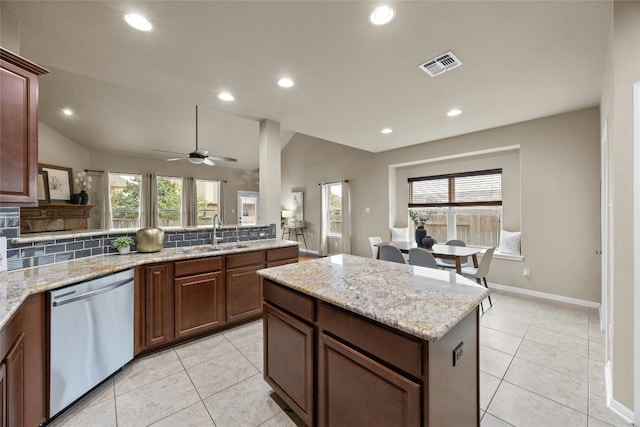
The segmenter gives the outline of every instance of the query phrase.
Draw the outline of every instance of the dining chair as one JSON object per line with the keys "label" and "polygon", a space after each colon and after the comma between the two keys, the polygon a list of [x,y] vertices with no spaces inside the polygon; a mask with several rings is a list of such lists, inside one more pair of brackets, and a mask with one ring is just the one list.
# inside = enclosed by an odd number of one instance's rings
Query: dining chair
{"label": "dining chair", "polygon": [[430,251],[422,248],[411,248],[409,251],[409,264],[412,265],[431,268],[437,269],[438,267],[436,260]]}
{"label": "dining chair", "polygon": [[[448,269],[456,269],[456,263],[452,260],[436,258],[436,260],[438,267]],[[466,247],[465,242],[461,240],[450,240],[446,242],[446,245]],[[461,258],[461,267],[466,267],[468,264],[468,260],[465,256],[465,258]]]}
{"label": "dining chair", "polygon": [[[496,248],[492,247],[485,250],[481,260],[477,268],[468,266],[461,269],[461,273],[465,276],[469,278],[475,279],[479,284],[483,284],[481,280],[484,282],[484,286],[488,288],[486,277],[489,271],[493,255]],[[492,305],[491,294],[488,297],[491,307]],[[481,302],[481,307],[483,314],[484,312],[483,307]]]}
{"label": "dining chair", "polygon": [[396,246],[390,245],[381,245],[380,248],[380,259],[382,260],[394,262],[401,263],[405,264],[405,261],[401,251]]}
{"label": "dining chair", "polygon": [[377,236],[370,236],[372,237],[368,237],[369,242],[370,242],[372,254],[372,258],[376,260],[377,256],[379,248],[374,245],[382,243],[382,241],[381,237]]}

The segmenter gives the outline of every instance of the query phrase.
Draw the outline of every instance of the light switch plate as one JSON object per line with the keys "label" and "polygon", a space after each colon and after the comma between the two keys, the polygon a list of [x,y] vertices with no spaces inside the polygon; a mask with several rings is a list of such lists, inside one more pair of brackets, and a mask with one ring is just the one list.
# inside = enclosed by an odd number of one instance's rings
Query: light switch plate
{"label": "light switch plate", "polygon": [[0,271],[7,271],[8,267],[7,262],[7,238],[5,237],[0,237]]}

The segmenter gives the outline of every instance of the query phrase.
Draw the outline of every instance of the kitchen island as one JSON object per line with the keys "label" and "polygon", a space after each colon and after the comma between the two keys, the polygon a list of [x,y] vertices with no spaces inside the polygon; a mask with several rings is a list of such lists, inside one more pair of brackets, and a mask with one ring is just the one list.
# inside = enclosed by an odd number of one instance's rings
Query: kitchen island
{"label": "kitchen island", "polygon": [[265,269],[258,272],[263,279],[264,301],[264,377],[280,397],[310,426],[479,426],[479,371],[478,304],[490,293],[487,289],[453,272],[399,264],[348,255],[337,255],[331,257],[298,264]]}

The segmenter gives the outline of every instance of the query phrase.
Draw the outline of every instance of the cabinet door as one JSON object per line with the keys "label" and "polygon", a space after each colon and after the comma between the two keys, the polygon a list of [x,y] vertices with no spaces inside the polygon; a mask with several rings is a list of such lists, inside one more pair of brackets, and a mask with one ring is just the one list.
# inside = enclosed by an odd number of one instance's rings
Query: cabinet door
{"label": "cabinet door", "polygon": [[25,363],[24,340],[24,334],[21,334],[12,347],[5,358],[6,370],[6,415],[7,425],[13,427],[25,426],[24,416],[25,400],[24,401],[25,383]]}
{"label": "cabinet door", "polygon": [[264,378],[278,394],[308,426],[313,426],[314,413],[313,393],[314,389],[313,374],[314,354],[314,327],[295,318],[265,302],[264,307]]}
{"label": "cabinet door", "polygon": [[180,338],[198,334],[215,328],[225,323],[224,302],[224,289],[223,276],[221,272],[214,272],[175,279],[175,338]]}
{"label": "cabinet door", "polygon": [[174,295],[173,290],[173,271],[171,262],[164,264],[158,264],[144,267],[144,341],[146,347],[154,346],[169,343],[174,340],[174,326],[173,311],[174,303],[173,299]]}
{"label": "cabinet door", "polygon": [[318,426],[346,426],[355,427],[386,426],[420,426],[421,413],[420,396],[420,385],[376,362],[341,342],[321,332],[319,346],[318,373]]}
{"label": "cabinet door", "polygon": [[4,363],[0,363],[0,427],[7,427],[6,418],[6,407],[7,409],[6,400],[6,366]]}
{"label": "cabinet door", "polygon": [[0,203],[18,206],[37,206],[37,166],[38,120],[37,116],[38,96],[38,87],[37,74],[42,74],[45,70],[2,49],[0,53],[2,60],[0,64],[0,138],[0,150],[2,154],[0,158]]}
{"label": "cabinet door", "polygon": [[227,322],[235,322],[259,316],[262,312],[262,283],[256,272],[264,266],[263,264],[256,265],[237,269],[228,270],[226,275],[227,289]]}

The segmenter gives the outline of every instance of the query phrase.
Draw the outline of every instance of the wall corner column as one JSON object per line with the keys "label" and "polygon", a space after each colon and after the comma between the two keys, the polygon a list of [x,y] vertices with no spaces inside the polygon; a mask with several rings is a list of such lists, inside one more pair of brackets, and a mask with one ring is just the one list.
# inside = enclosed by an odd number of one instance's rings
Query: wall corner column
{"label": "wall corner column", "polygon": [[260,194],[259,203],[260,224],[280,224],[281,208],[281,147],[280,124],[270,120],[262,120],[260,123],[259,134],[259,190]]}

